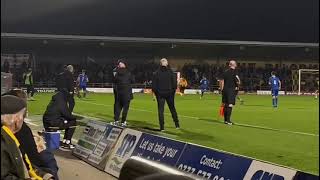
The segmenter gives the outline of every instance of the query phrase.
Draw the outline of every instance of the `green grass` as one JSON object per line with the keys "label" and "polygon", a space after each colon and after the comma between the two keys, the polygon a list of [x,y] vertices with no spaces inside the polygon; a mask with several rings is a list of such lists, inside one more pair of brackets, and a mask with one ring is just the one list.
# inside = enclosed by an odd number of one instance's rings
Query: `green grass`
{"label": "green grass", "polygon": [[[204,99],[200,100],[198,95],[187,95],[182,97],[176,96],[176,106],[181,124],[181,130],[175,130],[168,108],[166,110],[165,123],[166,132],[159,134],[172,138],[202,145],[278,164],[290,167],[315,174],[319,175],[319,101],[312,97],[294,96],[280,96],[279,101],[279,108],[276,109],[271,107],[271,97],[267,96],[245,95],[241,97],[245,100],[245,105],[237,105],[234,109],[232,117],[233,121],[240,125],[228,126],[223,124],[221,118],[217,119],[218,109],[221,99],[220,95],[206,95]],[[128,116],[128,122],[132,128],[147,129],[158,128],[157,104],[152,99],[151,95],[136,94],[132,102]],[[101,118],[111,122],[113,118],[113,94],[89,94],[86,99],[80,99],[76,98],[76,103],[75,112],[83,115]],[[29,102],[29,113],[32,115],[39,115],[43,114],[52,94],[36,94],[36,101]]]}

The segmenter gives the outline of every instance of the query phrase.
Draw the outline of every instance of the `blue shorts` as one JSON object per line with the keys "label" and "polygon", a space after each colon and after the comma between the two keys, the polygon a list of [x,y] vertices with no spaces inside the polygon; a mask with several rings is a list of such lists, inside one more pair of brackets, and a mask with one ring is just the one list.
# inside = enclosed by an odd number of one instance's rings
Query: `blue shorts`
{"label": "blue shorts", "polygon": [[205,92],[208,91],[209,88],[207,87],[199,87],[201,88],[201,92]]}
{"label": "blue shorts", "polygon": [[86,86],[84,85],[80,85],[80,90],[83,89],[81,90],[86,91]]}
{"label": "blue shorts", "polygon": [[277,89],[272,89],[271,92],[272,96],[278,96],[279,92],[279,90]]}

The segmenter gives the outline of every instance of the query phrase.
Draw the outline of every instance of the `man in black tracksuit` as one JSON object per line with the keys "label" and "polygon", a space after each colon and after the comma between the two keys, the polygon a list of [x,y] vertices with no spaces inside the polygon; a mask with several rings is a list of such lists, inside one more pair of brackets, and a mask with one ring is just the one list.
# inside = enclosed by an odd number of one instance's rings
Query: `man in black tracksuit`
{"label": "man in black tracksuit", "polygon": [[158,114],[159,118],[160,130],[163,131],[164,129],[164,107],[166,101],[168,105],[174,122],[177,129],[180,128],[177,112],[176,112],[174,100],[177,87],[177,82],[176,77],[172,70],[168,67],[168,63],[167,59],[164,58],[160,60],[160,68],[154,74],[154,76],[152,82],[152,89],[156,96],[158,105]]}
{"label": "man in black tracksuit", "polygon": [[134,79],[130,72],[128,70],[126,64],[123,60],[119,60],[117,68],[114,71],[114,89],[113,87],[114,93],[114,100],[115,98],[114,107],[114,117],[115,123],[116,125],[120,125],[119,121],[121,112],[122,111],[121,125],[126,127],[127,123],[126,120],[128,111],[129,109],[130,102],[133,98],[132,89],[131,83],[132,85],[134,83]]}
{"label": "man in black tracksuit", "polygon": [[229,63],[229,69],[224,72],[220,81],[220,88],[222,91],[222,101],[224,108],[224,123],[230,125],[232,125],[233,124],[230,119],[231,117],[232,109],[235,104],[236,93],[237,81],[238,83],[237,75],[235,69],[237,66],[236,62],[233,60],[232,59]]}
{"label": "man in black tracksuit", "polygon": [[59,73],[57,76],[56,82],[57,90],[60,91],[65,91],[69,92],[67,97],[68,105],[69,108],[72,113],[75,105],[74,94],[74,81],[73,74],[74,70],[72,65],[67,65],[69,66],[65,66],[63,72]]}
{"label": "man in black tracksuit", "polygon": [[63,147],[71,148],[75,147],[71,144],[71,140],[75,130],[76,122],[76,117],[72,115],[72,114],[67,104],[67,99],[70,93],[64,90],[60,90],[62,91],[58,91],[55,95],[53,95],[51,100],[47,107],[47,108],[43,116],[43,124],[45,129],[49,131],[54,127],[58,128],[59,129],[65,129],[65,133],[63,141]]}

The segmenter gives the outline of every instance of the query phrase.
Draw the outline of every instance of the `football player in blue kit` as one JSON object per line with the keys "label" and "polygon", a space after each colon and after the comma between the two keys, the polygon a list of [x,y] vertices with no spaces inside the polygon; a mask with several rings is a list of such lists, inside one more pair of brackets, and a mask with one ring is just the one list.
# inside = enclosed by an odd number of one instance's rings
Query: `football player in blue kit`
{"label": "football player in blue kit", "polygon": [[278,107],[278,97],[279,91],[281,88],[281,82],[279,78],[277,77],[275,72],[273,70],[271,73],[271,77],[269,79],[269,84],[271,87],[272,101],[273,107]]}

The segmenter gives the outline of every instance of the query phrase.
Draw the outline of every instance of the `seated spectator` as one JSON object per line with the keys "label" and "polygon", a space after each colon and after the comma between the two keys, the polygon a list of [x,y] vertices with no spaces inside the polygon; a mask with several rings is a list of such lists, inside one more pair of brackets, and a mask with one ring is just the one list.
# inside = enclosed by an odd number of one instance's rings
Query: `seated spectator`
{"label": "seated spectator", "polygon": [[[52,152],[48,152],[46,153],[46,157],[42,155],[38,152],[36,143],[34,139],[34,136],[31,129],[30,128],[27,124],[27,123],[23,122],[22,126],[19,132],[15,133],[16,138],[17,138],[20,143],[21,147],[23,150],[28,156],[33,165],[34,165],[43,170],[55,176],[55,179],[58,179],[57,173],[57,169],[53,168],[45,161],[49,158],[54,158],[54,156]],[[9,91],[2,95],[2,96],[6,95],[10,95],[15,96],[20,98],[26,102],[27,100],[27,95],[23,90],[19,89],[14,89]]]}
{"label": "seated spectator", "polygon": [[55,178],[55,180],[58,180],[58,168],[59,170],[57,163],[53,154],[50,150],[46,149],[45,141],[44,141],[43,137],[37,134],[34,134],[34,140],[36,144],[38,153],[39,153],[41,158],[46,164],[46,166],[50,168],[51,172]]}
{"label": "seated spectator", "polygon": [[26,114],[26,109],[27,103],[22,99],[15,96],[9,95],[1,96],[1,179],[54,179],[52,175],[41,170],[34,166],[30,161],[27,155],[21,147],[19,141],[14,134],[20,131]]}
{"label": "seated spectator", "polygon": [[62,147],[64,148],[73,149],[74,147],[71,142],[72,137],[75,131],[76,121],[76,117],[72,115],[71,111],[68,107],[67,102],[68,92],[64,90],[60,91],[59,91],[54,95],[53,95],[51,100],[47,107],[45,112],[43,115],[43,123],[44,127],[47,131],[51,131],[57,129],[65,129],[64,139],[63,139],[62,143]]}

